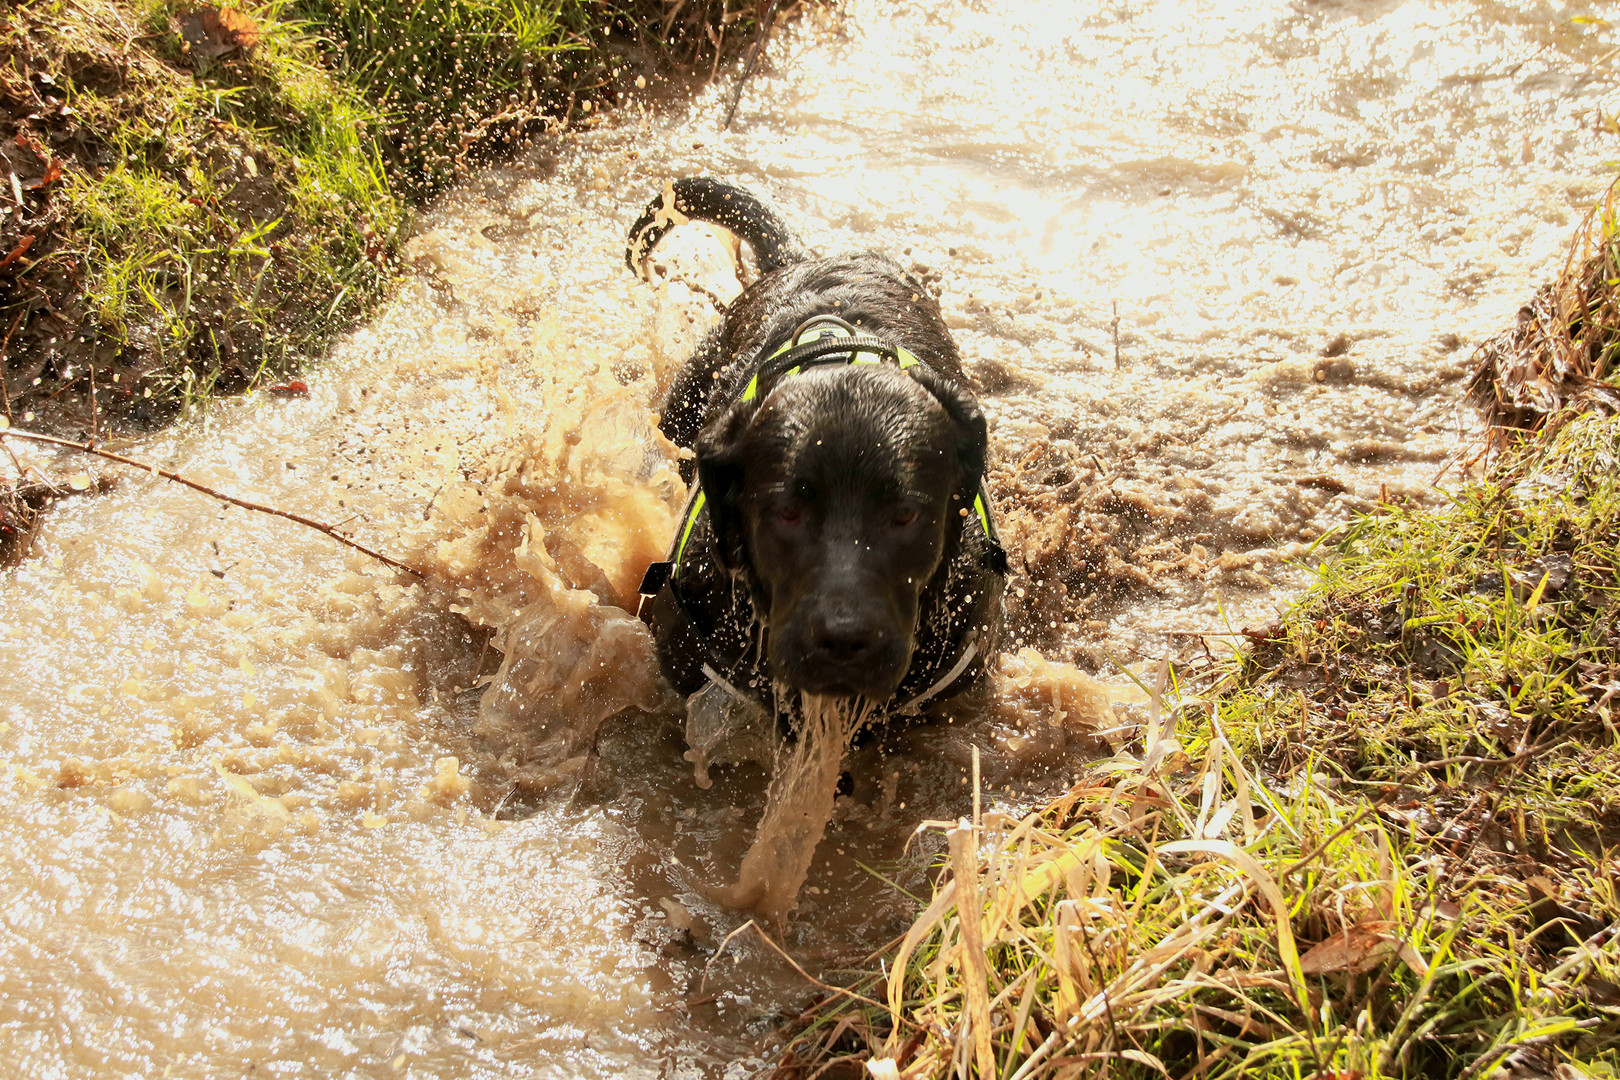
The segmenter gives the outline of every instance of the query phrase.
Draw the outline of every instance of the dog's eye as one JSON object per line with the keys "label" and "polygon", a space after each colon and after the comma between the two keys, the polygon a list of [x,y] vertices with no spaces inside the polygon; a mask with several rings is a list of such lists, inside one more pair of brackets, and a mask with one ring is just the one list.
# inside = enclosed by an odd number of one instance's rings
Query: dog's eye
{"label": "dog's eye", "polygon": [[778,523],[785,527],[796,527],[803,523],[805,515],[801,507],[794,505],[780,507],[775,510],[775,516]]}
{"label": "dog's eye", "polygon": [[919,519],[919,511],[914,507],[908,506],[895,509],[891,519],[893,526],[903,528],[913,524]]}

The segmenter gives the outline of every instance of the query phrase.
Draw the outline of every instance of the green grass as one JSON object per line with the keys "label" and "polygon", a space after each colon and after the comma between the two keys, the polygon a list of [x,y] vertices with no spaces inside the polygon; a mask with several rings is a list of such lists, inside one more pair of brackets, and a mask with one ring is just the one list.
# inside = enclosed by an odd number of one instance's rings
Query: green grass
{"label": "green grass", "polygon": [[188,48],[176,26],[180,5],[162,0],[123,5],[96,0],[61,0],[21,7],[6,44],[13,69],[35,83],[46,74],[67,123],[24,121],[24,130],[60,161],[61,177],[31,201],[39,243],[34,259],[0,295],[5,319],[24,318],[12,355],[49,346],[38,396],[49,396],[93,365],[101,369],[100,405],[112,411],[139,411],[134,399],[189,400],[218,388],[237,389],[288,372],[378,298],[392,279],[390,260],[409,218],[392,190],[371,131],[381,116],[327,71],[308,38],[271,18],[260,18],[254,47],[211,60]]}
{"label": "green grass", "polygon": [[693,0],[675,5],[652,0],[374,0],[275,0],[271,10],[316,39],[336,72],[385,115],[380,141],[399,189],[414,200],[429,196],[551,118],[575,119],[594,108],[615,103],[639,73],[633,64],[650,64],[660,72],[690,71],[737,51],[756,29],[754,8],[718,0]]}
{"label": "green grass", "polygon": [[[1614,420],[1590,413],[1571,420],[1546,439],[1530,443],[1501,463],[1497,480],[1469,486],[1453,495],[1454,506],[1442,515],[1391,506],[1349,529],[1322,568],[1319,589],[1275,629],[1276,638],[1253,651],[1225,700],[1231,708],[1273,715],[1276,731],[1257,724],[1244,733],[1269,766],[1287,769],[1303,748],[1276,737],[1305,719],[1313,750],[1344,776],[1362,783],[1386,783],[1414,763],[1457,757],[1508,759],[1530,747],[1557,748],[1561,765],[1551,779],[1588,791],[1590,778],[1614,775],[1614,700],[1607,699],[1620,632],[1620,485]],[[1616,793],[1598,787],[1589,790],[1599,800],[1577,808],[1577,823],[1593,828],[1614,814]],[[1531,797],[1545,778],[1539,767],[1504,771],[1505,798]],[[1437,773],[1450,784],[1465,784],[1483,766],[1461,761]]]}
{"label": "green grass", "polygon": [[337,71],[382,113],[382,139],[394,173],[408,193],[419,198],[437,191],[465,170],[470,158],[489,148],[491,139],[516,138],[548,114],[560,113],[583,90],[575,67],[602,64],[590,34],[602,17],[602,5],[576,0],[447,0],[438,4],[413,0],[280,0],[273,9],[317,40]]}
{"label": "green grass", "polygon": [[[1558,1064],[1605,1076],[1620,1068],[1620,958],[1612,942],[1620,912],[1612,854],[1591,831],[1614,826],[1616,735],[1594,709],[1514,689],[1532,664],[1572,666],[1601,653],[1599,644],[1563,633],[1543,604],[1465,601],[1466,610],[1492,622],[1499,653],[1465,650],[1454,696],[1495,703],[1559,744],[1522,758],[1515,740],[1481,733],[1454,701],[1402,701],[1403,676],[1374,669],[1401,639],[1383,642],[1357,673],[1387,741],[1327,714],[1358,695],[1301,691],[1285,669],[1325,662],[1345,634],[1330,612],[1409,598],[1410,575],[1354,551],[1282,627],[1263,658],[1230,663],[1204,695],[1159,695],[1135,748],[1104,763],[1052,807],[1018,822],[990,814],[953,840],[952,876],[883,966],[899,978],[868,977],[853,988],[887,1007],[835,995],[803,1017],[775,1075],[782,1079],[872,1061],[872,1076],[1480,1077],[1508,1059],[1550,1075]],[[1457,596],[1501,514],[1466,512],[1485,496],[1431,523],[1464,558],[1413,601],[1412,622]],[[1552,455],[1620,450],[1620,421],[1588,417],[1570,425]],[[1414,551],[1412,519],[1405,511],[1364,524],[1355,540],[1378,552]],[[1596,494],[1516,500],[1528,519],[1596,501],[1587,521],[1613,522],[1612,482]],[[1349,681],[1348,655],[1334,657]]]}

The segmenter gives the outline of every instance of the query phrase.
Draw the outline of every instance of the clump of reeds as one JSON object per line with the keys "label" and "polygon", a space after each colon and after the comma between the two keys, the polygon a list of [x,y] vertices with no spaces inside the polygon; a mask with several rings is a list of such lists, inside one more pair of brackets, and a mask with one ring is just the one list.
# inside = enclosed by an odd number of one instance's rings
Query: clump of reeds
{"label": "clump of reeds", "polygon": [[1504,1058],[1590,1052],[1613,1059],[1615,1018],[1602,1004],[1620,970],[1600,931],[1554,958],[1521,919],[1534,893],[1502,876],[1460,897],[1425,844],[1383,817],[1384,800],[1343,793],[1309,771],[1282,788],[1240,762],[1221,730],[1219,705],[1198,705],[1208,725],[1193,763],[1176,737],[1173,710],[1159,710],[1139,754],[1120,757],[1044,812],[1015,821],[993,813],[949,826],[951,876],[884,964],[885,975],[855,989],[886,1001],[886,1010],[839,995],[807,1013],[776,1075],[783,1078],[859,1064],[873,1077],[1309,1076],[1481,1075]]}

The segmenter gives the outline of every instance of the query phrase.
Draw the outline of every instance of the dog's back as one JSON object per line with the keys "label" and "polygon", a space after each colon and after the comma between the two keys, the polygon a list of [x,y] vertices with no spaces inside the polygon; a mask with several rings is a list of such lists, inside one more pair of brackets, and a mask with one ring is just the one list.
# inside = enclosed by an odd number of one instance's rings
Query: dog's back
{"label": "dog's back", "polygon": [[626,263],[640,274],[659,241],[676,225],[693,220],[717,224],[741,238],[752,250],[762,275],[731,306],[720,326],[709,334],[673,381],[661,412],[661,431],[680,447],[694,448],[698,433],[743,392],[757,353],[769,342],[784,339],[808,319],[831,312],[865,333],[904,342],[928,369],[966,388],[959,354],[933,296],[889,257],[873,251],[818,258],[773,208],[741,185],[709,177],[688,177],[669,182],[630,228]]}

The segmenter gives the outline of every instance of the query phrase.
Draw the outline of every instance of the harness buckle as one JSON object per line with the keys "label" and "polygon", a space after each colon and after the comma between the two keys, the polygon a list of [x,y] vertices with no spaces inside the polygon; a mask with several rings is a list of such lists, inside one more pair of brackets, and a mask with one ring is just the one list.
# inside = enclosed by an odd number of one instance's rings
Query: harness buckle
{"label": "harness buckle", "polygon": [[645,621],[650,620],[649,604],[658,593],[671,581],[675,564],[670,561],[660,561],[649,565],[638,588],[638,597],[635,614],[638,619]]}

